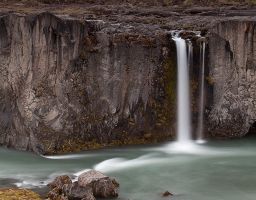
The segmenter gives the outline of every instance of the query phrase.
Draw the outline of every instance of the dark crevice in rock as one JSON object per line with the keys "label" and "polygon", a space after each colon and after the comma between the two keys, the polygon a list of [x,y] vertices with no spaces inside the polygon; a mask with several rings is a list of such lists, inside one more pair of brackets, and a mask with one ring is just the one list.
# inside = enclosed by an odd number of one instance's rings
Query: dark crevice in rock
{"label": "dark crevice in rock", "polygon": [[248,136],[252,135],[256,136],[256,122],[254,122],[251,126],[247,134]]}
{"label": "dark crevice in rock", "polygon": [[233,53],[230,47],[230,45],[229,41],[226,41],[225,47],[226,51],[230,53],[230,57],[232,61],[233,59]]}

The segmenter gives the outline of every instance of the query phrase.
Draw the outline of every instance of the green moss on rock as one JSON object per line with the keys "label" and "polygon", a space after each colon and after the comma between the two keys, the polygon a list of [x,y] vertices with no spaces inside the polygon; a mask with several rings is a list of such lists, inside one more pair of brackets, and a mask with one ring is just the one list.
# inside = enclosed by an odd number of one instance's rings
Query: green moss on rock
{"label": "green moss on rock", "polygon": [[160,86],[163,89],[164,95],[163,101],[157,102],[156,107],[157,115],[157,119],[156,126],[161,127],[169,127],[176,118],[176,91],[177,77],[176,56],[175,51],[170,51],[174,48],[173,47],[169,47],[169,51],[168,55],[164,60],[162,65],[163,71]]}
{"label": "green moss on rock", "polygon": [[176,91],[177,73],[176,60],[170,57],[165,61],[164,66],[164,68],[166,72],[165,78],[166,80],[165,87],[167,95],[168,100],[173,108],[176,103]]}

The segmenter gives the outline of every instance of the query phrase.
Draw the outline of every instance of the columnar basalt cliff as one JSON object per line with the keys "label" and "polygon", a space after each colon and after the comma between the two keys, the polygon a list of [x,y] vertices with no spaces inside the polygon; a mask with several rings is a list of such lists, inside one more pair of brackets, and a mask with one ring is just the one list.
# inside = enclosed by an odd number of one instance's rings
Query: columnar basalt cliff
{"label": "columnar basalt cliff", "polygon": [[256,20],[233,20],[220,23],[213,28],[209,37],[209,46],[210,48],[209,59],[210,78],[213,85],[213,107],[209,114],[209,130],[212,135],[220,137],[235,137],[244,136],[249,130],[252,125],[256,120]]}
{"label": "columnar basalt cliff", "polygon": [[[234,137],[245,135],[256,118],[255,69],[256,44],[255,27],[256,18],[252,16],[240,17],[238,21],[234,16],[239,14],[245,15],[243,11],[229,10],[230,17],[223,17],[224,11],[201,9],[181,11],[177,10],[135,9],[115,8],[103,7],[84,8],[84,13],[71,17],[67,10],[61,15],[55,15],[48,12],[24,14],[10,13],[6,11],[0,14],[0,144],[11,148],[34,151],[39,153],[46,154],[77,151],[114,145],[149,143],[175,138],[176,116],[176,50],[174,42],[170,40],[170,30],[178,29],[201,30],[204,34],[208,33],[206,80],[208,84],[207,97],[207,128],[210,136]],[[194,65],[191,71],[192,104],[193,118],[195,123],[197,114],[198,84],[199,62],[194,58]],[[198,47],[194,46],[195,55],[199,55]],[[252,10],[246,14],[254,15]],[[196,15],[191,16],[194,11]]]}
{"label": "columnar basalt cliff", "polygon": [[170,45],[167,35],[155,34],[150,35],[130,33],[126,27],[126,32],[120,32],[113,26],[104,26],[104,22],[98,21],[88,21],[83,23],[72,19],[62,19],[48,13],[44,13],[36,16],[21,16],[14,14],[1,17],[1,35],[0,40],[1,52],[0,57],[1,75],[1,113],[0,117],[1,125],[0,143],[18,149],[31,150],[41,153],[50,153],[74,151],[90,148],[95,148],[106,145],[137,143],[158,140],[172,134],[170,123],[175,118],[175,113],[172,109],[175,99],[175,84],[171,89],[169,84],[173,79],[170,69],[175,61],[170,58],[171,54],[168,50]]}

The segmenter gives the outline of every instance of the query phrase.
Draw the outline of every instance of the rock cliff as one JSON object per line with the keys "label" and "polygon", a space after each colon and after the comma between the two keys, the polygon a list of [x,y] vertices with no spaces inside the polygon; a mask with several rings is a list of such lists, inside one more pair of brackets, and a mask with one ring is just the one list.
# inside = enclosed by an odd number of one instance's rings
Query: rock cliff
{"label": "rock cliff", "polygon": [[170,88],[169,84],[171,80],[169,67],[173,61],[167,48],[170,44],[167,36],[155,33],[148,35],[131,31],[129,27],[124,27],[126,31],[120,31],[118,26],[107,25],[101,21],[79,21],[67,18],[60,18],[48,13],[36,15],[23,16],[15,14],[3,15],[0,20],[1,25],[0,50],[1,81],[0,106],[1,111],[0,118],[1,122],[0,143],[18,149],[35,151],[41,153],[50,153],[74,151],[108,145],[152,142],[171,134],[170,123],[175,114],[172,110],[175,93],[175,87]]}
{"label": "rock cliff", "polygon": [[213,107],[209,114],[209,130],[212,135],[222,137],[236,137],[245,135],[256,120],[256,20],[240,20],[239,19],[220,23],[213,28],[209,37],[209,63],[210,75],[213,85]]}
{"label": "rock cliff", "polygon": [[[200,30],[206,35],[209,42],[207,46],[207,110],[206,115],[209,136],[234,137],[245,135],[256,120],[255,67],[256,45],[254,9],[248,12],[231,9],[227,10],[195,9],[188,9],[182,10],[178,8],[171,9],[143,8],[139,9],[133,8],[100,6],[88,7],[80,4],[81,8],[69,6],[76,11],[70,11],[67,7],[63,7],[62,15],[56,6],[49,12],[41,12],[34,8],[27,13],[21,14],[9,12],[10,8],[6,6],[0,16],[0,144],[11,148],[33,151],[44,154],[50,154],[64,152],[70,152],[115,145],[150,143],[164,140],[175,137],[176,117],[176,50],[175,45],[170,39],[170,31],[175,29]],[[191,75],[192,99],[194,105],[198,97],[198,61],[195,60]],[[193,105],[193,116],[197,115],[197,107]],[[199,54],[196,46],[194,58]]]}

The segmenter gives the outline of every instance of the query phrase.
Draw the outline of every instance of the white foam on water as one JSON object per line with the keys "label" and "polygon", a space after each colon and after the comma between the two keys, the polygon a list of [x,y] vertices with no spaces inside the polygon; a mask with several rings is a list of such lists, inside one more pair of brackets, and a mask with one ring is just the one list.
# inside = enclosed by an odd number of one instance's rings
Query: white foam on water
{"label": "white foam on water", "polygon": [[198,144],[203,144],[207,143],[207,141],[202,139],[197,139],[195,142]]}
{"label": "white foam on water", "polygon": [[41,188],[46,186],[49,182],[45,181],[28,180],[27,180],[22,180],[24,181],[13,183],[18,187],[31,189],[34,188]]}
{"label": "white foam on water", "polygon": [[90,171],[92,169],[86,169],[79,171],[75,173],[74,172],[74,176],[78,177],[79,176],[84,173]]}
{"label": "white foam on water", "polygon": [[167,160],[164,158],[159,158],[154,155],[156,154],[147,154],[137,158],[129,160],[122,158],[114,158],[106,160],[94,166],[94,169],[103,172],[110,172],[119,170],[123,170],[128,168],[139,167],[156,163],[164,162]]}
{"label": "white foam on water", "polygon": [[41,156],[48,159],[57,159],[55,160],[62,159],[75,159],[86,158],[97,156],[93,154],[70,154],[66,155],[61,155],[45,156]]}

